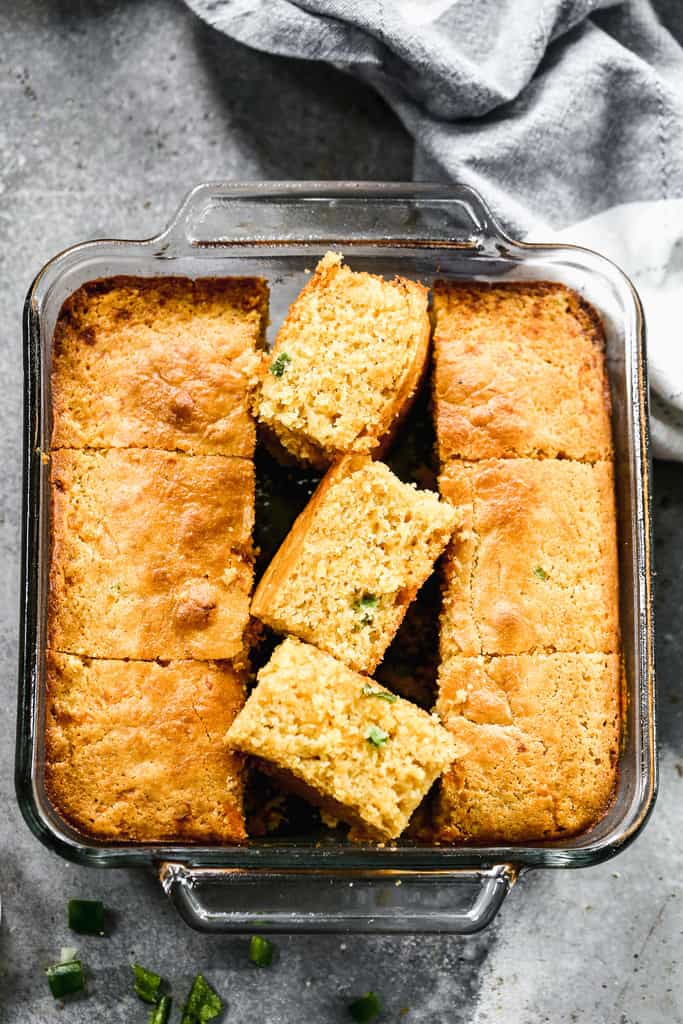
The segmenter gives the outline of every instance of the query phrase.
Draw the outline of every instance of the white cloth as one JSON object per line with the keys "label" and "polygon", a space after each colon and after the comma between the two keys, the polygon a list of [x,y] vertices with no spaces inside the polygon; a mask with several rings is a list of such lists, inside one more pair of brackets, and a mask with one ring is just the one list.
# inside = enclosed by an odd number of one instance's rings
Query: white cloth
{"label": "white cloth", "polygon": [[651,434],[654,457],[683,461],[683,199],[623,204],[616,206],[549,236],[548,231],[532,232],[528,240],[568,242],[594,249],[611,259],[627,273],[637,288],[644,305],[647,334],[648,364],[651,389]]}

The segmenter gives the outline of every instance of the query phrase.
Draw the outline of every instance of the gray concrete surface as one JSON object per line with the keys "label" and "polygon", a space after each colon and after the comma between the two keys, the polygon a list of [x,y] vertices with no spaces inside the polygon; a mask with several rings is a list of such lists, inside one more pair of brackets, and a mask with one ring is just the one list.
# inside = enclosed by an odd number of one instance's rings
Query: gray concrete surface
{"label": "gray concrete surface", "polygon": [[[383,1020],[436,1024],[574,1024],[672,1024],[683,1021],[681,974],[681,798],[683,791],[683,696],[680,688],[683,527],[683,467],[658,464],[655,475],[658,576],[658,641],[662,783],[658,808],[645,834],[616,861],[582,872],[537,873],[520,881],[493,927],[476,938],[283,937],[275,966],[259,973],[248,964],[244,938],[199,936],[180,923],[153,878],[131,871],[100,873],[71,866],[41,847],[25,827],[15,804],[12,779],[18,599],[20,400],[20,313],[26,286],[47,257],[77,240],[100,235],[143,236],[159,229],[187,187],[205,178],[409,178],[411,145],[377,99],[332,70],[260,56],[218,38],[175,1],[70,3],[66,0],[9,0],[0,9],[0,448],[2,467],[0,494],[0,682],[4,711],[0,721],[0,889],[5,907],[0,932],[0,1022],[11,1024],[144,1022],[147,1013],[130,993],[128,963],[133,957],[160,969],[180,994],[196,971],[202,970],[228,1002],[225,1021],[289,1024],[300,1021],[343,1022],[349,996],[372,988],[384,998]],[[117,915],[112,936],[79,942],[89,973],[89,995],[60,1010],[49,995],[42,970],[71,938],[65,924],[65,900],[72,896],[103,897]]]}

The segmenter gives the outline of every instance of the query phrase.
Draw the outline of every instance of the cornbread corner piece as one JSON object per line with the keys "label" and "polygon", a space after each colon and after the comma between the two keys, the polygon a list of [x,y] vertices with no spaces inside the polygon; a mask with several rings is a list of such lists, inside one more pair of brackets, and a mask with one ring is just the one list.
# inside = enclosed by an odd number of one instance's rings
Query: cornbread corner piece
{"label": "cornbread corner piece", "polygon": [[255,443],[255,426],[250,408],[258,381],[268,313],[268,288],[263,280],[255,278],[192,279],[177,277],[154,278],[116,277],[85,284],[64,303],[54,332],[52,384],[54,425],[51,448],[154,448],[195,453],[252,457]]}
{"label": "cornbread corner piece", "polygon": [[254,516],[254,467],[249,460],[216,456],[191,456],[181,453],[111,449],[101,452],[59,450],[51,454],[52,548],[49,597],[48,644],[53,649],[101,658],[178,659],[188,658],[245,660],[252,575],[252,531]]}
{"label": "cornbread corner piece", "polygon": [[448,768],[458,752],[457,745],[435,717],[394,695],[369,678],[352,671],[331,656],[289,637],[276,649],[268,664],[259,672],[257,685],[227,733],[228,746],[259,758],[259,764],[293,790],[323,808],[326,813],[352,825],[361,835],[380,840],[394,839],[404,831],[414,810],[437,777]]}
{"label": "cornbread corner piece", "polygon": [[182,840],[229,843],[245,839],[243,807],[244,760],[226,748],[223,736],[245,701],[244,679],[227,664],[190,661],[165,663],[82,659],[77,656],[48,652],[46,714],[46,790],[55,809],[80,832],[102,839],[122,841],[155,841]]}
{"label": "cornbread corner piece", "polygon": [[267,438],[292,459],[324,469],[343,452],[378,453],[386,447],[409,408],[425,371],[431,331],[428,309],[428,289],[418,283],[397,276],[392,282],[368,273],[350,271],[338,253],[328,252],[295,302],[277,334],[269,369],[264,373],[257,413]]}
{"label": "cornbread corner piece", "polygon": [[615,652],[619,650],[618,578],[614,489],[611,462],[588,464],[558,460],[505,459],[470,463],[450,462],[440,479],[440,491],[460,512],[464,524],[446,554],[441,633],[441,657],[443,662],[458,654],[519,654],[542,650]]}
{"label": "cornbread corner piece", "polygon": [[263,575],[252,600],[252,614],[278,633],[295,635],[331,654],[357,671],[370,673],[381,660],[408,607],[444,549],[456,525],[457,512],[433,492],[421,491],[398,480],[385,465],[366,456],[348,455],[330,469]]}
{"label": "cornbread corner piece", "polygon": [[436,840],[443,842],[532,842],[576,834],[596,824],[607,811],[615,789],[620,738],[621,665],[618,654],[568,654],[503,656],[487,660],[481,657],[455,657],[441,667],[438,710],[445,727],[450,730],[463,752],[442,781],[436,807]]}
{"label": "cornbread corner piece", "polygon": [[604,333],[598,314],[576,293],[561,284],[546,282],[520,282],[497,284],[445,281],[434,282],[434,405],[439,456],[442,463],[453,457],[471,460],[521,456],[564,457],[577,460],[593,461],[611,458],[610,398],[604,363]]}

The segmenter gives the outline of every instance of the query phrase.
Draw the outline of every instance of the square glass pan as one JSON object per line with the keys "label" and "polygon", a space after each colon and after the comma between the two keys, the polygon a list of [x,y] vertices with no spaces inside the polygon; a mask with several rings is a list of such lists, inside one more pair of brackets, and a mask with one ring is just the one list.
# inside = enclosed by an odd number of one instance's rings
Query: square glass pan
{"label": "square glass pan", "polygon": [[[615,265],[592,251],[570,246],[521,244],[505,236],[476,192],[464,186],[364,183],[272,183],[239,185],[211,183],[193,189],[164,233],[145,241],[97,241],[80,244],[56,256],[39,273],[28,293],[24,318],[25,394],[22,590],[16,783],[19,802],[28,824],[41,840],[65,857],[93,866],[161,865],[162,881],[192,923],[207,927],[255,926],[251,910],[227,921],[223,897],[210,909],[191,905],[202,885],[243,884],[243,890],[265,894],[267,878],[283,905],[281,918],[264,908],[263,928],[328,927],[335,918],[319,892],[317,909],[301,910],[317,878],[335,906],[341,905],[340,886],[358,881],[354,911],[337,926],[368,927],[386,911],[380,928],[432,926],[467,931],[487,922],[520,868],[586,866],[613,855],[637,834],[653,805],[656,788],[651,552],[650,470],[644,328],[641,305],[632,284]],[[253,840],[238,848],[186,845],[106,844],[79,836],[52,808],[44,791],[44,669],[49,541],[48,467],[40,453],[49,450],[51,342],[56,318],[65,298],[86,281],[119,274],[208,276],[259,275],[267,278],[271,291],[271,319],[277,325],[306,279],[305,273],[330,246],[345,252],[354,268],[431,280],[434,276],[486,280],[558,280],[576,289],[601,313],[607,333],[607,363],[613,402],[622,634],[625,672],[624,733],[616,798],[606,817],[592,830],[573,838],[539,844],[485,847],[425,847],[401,842],[384,848],[290,839]],[[449,881],[473,883],[476,890],[473,905],[451,925],[419,885],[438,881],[440,894]],[[377,884],[413,879],[420,911],[401,917],[397,887],[377,901]],[[281,896],[289,887],[300,892],[289,901]]]}

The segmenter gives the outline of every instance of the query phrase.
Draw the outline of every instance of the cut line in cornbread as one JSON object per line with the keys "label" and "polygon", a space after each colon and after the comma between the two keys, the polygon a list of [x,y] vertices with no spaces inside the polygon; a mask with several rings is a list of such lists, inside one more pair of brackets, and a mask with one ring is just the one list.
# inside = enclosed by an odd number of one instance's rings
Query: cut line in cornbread
{"label": "cut line in cornbread", "polygon": [[436,807],[435,837],[438,841],[488,843],[542,841],[578,833],[594,825],[607,811],[616,785],[620,730],[620,657],[615,654],[560,653],[497,657],[455,657],[441,666],[437,710],[463,752],[442,780]]}
{"label": "cut line in cornbread", "polygon": [[213,279],[117,277],[85,284],[64,303],[54,333],[52,383],[53,421],[52,448],[152,448],[251,458],[254,452],[255,426],[249,409],[258,380],[268,309],[268,291],[265,281],[255,278],[219,278]]}
{"label": "cut line in cornbread", "polygon": [[614,493],[611,463],[582,464],[560,460],[505,459],[472,463],[450,462],[440,476],[440,492],[458,509],[463,522],[444,559],[444,587],[441,626],[441,661],[458,654],[517,654],[540,650],[616,652],[619,648],[618,585]]}
{"label": "cut line in cornbread", "polygon": [[326,253],[308,283],[294,302],[277,335],[268,366],[264,373],[257,414],[268,439],[291,458],[324,469],[343,452],[371,454],[385,449],[408,410],[425,370],[431,330],[428,308],[428,289],[418,283],[397,276],[392,282],[375,275],[349,270],[338,253]]}
{"label": "cut line in cornbread", "polygon": [[579,295],[563,285],[551,282],[514,282],[494,284],[440,280],[434,283],[434,405],[440,462],[456,457],[468,460],[513,457],[562,457],[586,462],[612,458],[609,390],[604,364],[605,334],[597,314]]}
{"label": "cut line in cornbread", "polygon": [[83,659],[76,656],[47,652],[46,733],[46,789],[52,805],[75,828],[86,835],[111,841],[199,841],[209,843],[231,843],[246,839],[243,811],[244,759],[226,749],[223,736],[244,702],[244,679],[227,664],[190,661],[164,663]]}
{"label": "cut line in cornbread", "polygon": [[444,549],[457,523],[456,510],[433,493],[400,482],[386,466],[365,456],[346,456],[330,469],[265,572],[252,600],[252,614],[277,632],[294,635],[325,650],[358,671],[372,672],[383,656],[408,607]]}
{"label": "cut line in cornbread", "polygon": [[268,664],[259,672],[257,685],[226,735],[229,747],[259,758],[259,764],[332,815],[352,825],[361,835],[380,840],[394,839],[405,829],[413,812],[436,778],[451,765],[458,747],[437,718],[394,695],[368,677],[356,673],[332,657],[307,644],[288,637],[275,651]]}
{"label": "cut line in cornbread", "polygon": [[243,660],[246,655],[245,633],[249,620],[249,603],[252,580],[252,531],[254,516],[254,464],[244,459],[150,451],[112,449],[101,452],[57,451],[52,454],[51,473],[52,517],[52,549],[50,574],[48,644],[53,649],[103,658],[174,659],[190,658]]}

